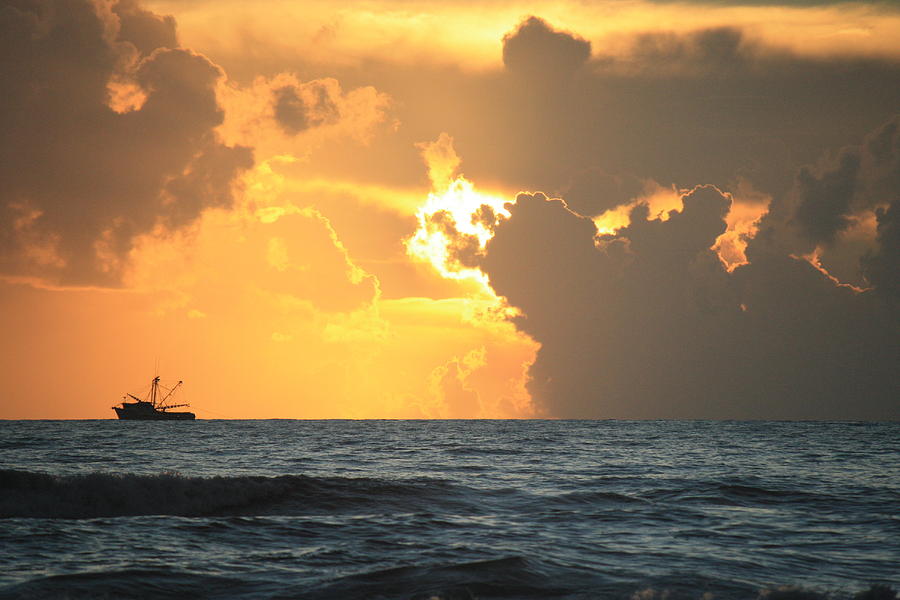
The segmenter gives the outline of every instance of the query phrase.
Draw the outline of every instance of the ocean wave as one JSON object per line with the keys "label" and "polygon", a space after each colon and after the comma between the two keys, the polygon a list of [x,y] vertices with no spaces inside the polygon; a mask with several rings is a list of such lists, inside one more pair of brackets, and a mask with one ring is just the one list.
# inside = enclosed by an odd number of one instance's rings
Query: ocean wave
{"label": "ocean wave", "polygon": [[872,502],[876,504],[884,500],[877,495],[890,496],[896,494],[890,490],[870,488],[867,493],[854,495],[831,493],[821,490],[803,489],[798,486],[761,486],[751,481],[729,480],[731,481],[707,480],[673,479],[662,486],[646,489],[635,495],[652,502],[685,505],[715,505],[774,508],[788,508],[797,506],[820,509],[830,509],[838,507],[863,507]]}
{"label": "ocean wave", "polygon": [[312,581],[299,582],[258,574],[228,575],[196,572],[181,568],[123,568],[37,577],[17,584],[0,587],[0,599],[51,598],[205,598],[209,597],[252,598],[304,598],[308,600],[370,600],[374,598],[414,600],[507,600],[531,598],[557,598],[561,600],[583,600],[601,598],[624,600],[897,600],[897,592],[890,586],[876,584],[857,592],[827,590],[793,586],[762,588],[729,580],[679,581],[649,586],[521,556],[507,556],[494,559],[431,565],[407,565]]}
{"label": "ocean wave", "polygon": [[96,473],[73,475],[55,475],[28,471],[0,470],[0,518],[59,518],[80,519],[104,517],[158,515],[186,516],[302,515],[347,510],[399,508],[411,511],[466,502],[464,493],[453,493],[455,486],[445,481],[424,479],[404,481],[395,481],[365,478],[321,478],[298,475],[266,476],[190,477],[174,473],[151,475]]}
{"label": "ocean wave", "polygon": [[[313,477],[301,475],[192,477],[170,472],[151,475],[123,474],[100,472],[60,475],[20,470],[0,470],[0,518],[62,518],[79,519],[103,517],[163,515],[182,516],[216,516],[297,515],[352,512],[461,512],[471,514],[496,509],[530,512],[542,509],[581,511],[594,508],[606,511],[644,506],[652,512],[655,506],[665,506],[667,516],[674,507],[713,505],[778,507],[799,506],[832,508],[851,501],[789,488],[778,489],[732,482],[674,480],[666,486],[620,493],[606,481],[582,484],[583,490],[525,490],[514,488],[474,488],[441,479],[390,479],[335,477]],[[864,496],[855,502],[866,502]]]}
{"label": "ocean wave", "polygon": [[634,504],[649,503],[647,499],[617,493],[592,490],[585,491],[569,492],[558,496],[552,500],[561,505],[569,504],[576,507],[581,505],[594,506],[609,504]]}
{"label": "ocean wave", "polygon": [[881,584],[873,584],[868,588],[852,595],[844,594],[836,594],[793,586],[783,586],[775,588],[768,588],[761,591],[756,600],[834,600],[846,598],[854,600],[897,600],[897,593],[892,587]]}
{"label": "ocean wave", "polygon": [[199,598],[249,596],[256,588],[252,582],[243,581],[238,578],[185,572],[177,569],[149,568],[125,568],[38,577],[28,581],[0,589],[0,599],[58,598],[67,600],[105,598],[133,599],[146,598]]}
{"label": "ocean wave", "polygon": [[437,565],[414,565],[371,571],[345,577],[305,591],[304,597],[314,599],[367,600],[374,597],[385,598],[403,598],[411,600],[474,600],[478,598],[566,598],[578,593],[577,588],[565,583],[564,574],[573,570],[553,567],[540,561],[518,556],[509,556],[494,559]]}
{"label": "ocean wave", "polygon": [[772,588],[764,588],[755,592],[734,592],[726,593],[707,590],[684,588],[680,589],[665,587],[658,588],[648,587],[633,592],[630,596],[630,600],[723,600],[727,598],[745,598],[749,600],[897,600],[897,592],[890,586],[878,584],[873,584],[868,588],[855,593],[828,591],[796,586],[780,586]]}

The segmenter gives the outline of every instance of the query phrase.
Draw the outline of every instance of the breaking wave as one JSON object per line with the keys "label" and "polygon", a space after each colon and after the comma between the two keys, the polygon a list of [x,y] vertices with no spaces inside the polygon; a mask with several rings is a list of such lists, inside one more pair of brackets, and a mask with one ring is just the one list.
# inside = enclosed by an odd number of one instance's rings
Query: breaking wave
{"label": "breaking wave", "polygon": [[366,509],[374,506],[412,510],[419,508],[441,506],[465,501],[449,492],[454,485],[441,480],[390,481],[366,478],[321,478],[298,475],[266,476],[190,477],[174,473],[150,475],[100,473],[61,475],[12,470],[0,470],[0,518],[54,518],[83,519],[105,517],[159,515],[184,516],[298,515]]}
{"label": "breaking wave", "polygon": [[[186,476],[173,472],[149,475],[99,472],[61,475],[19,470],[0,470],[0,518],[51,518],[84,519],[103,517],[164,515],[190,517],[201,516],[237,516],[298,515],[375,511],[379,512],[460,511],[471,514],[492,508],[512,508],[527,512],[638,509],[645,506],[647,516],[664,516],[671,505],[718,505],[767,508],[801,506],[828,510],[839,501],[825,494],[812,494],[796,489],[774,489],[716,481],[673,480],[662,485],[627,494],[614,492],[603,486],[548,495],[511,488],[478,489],[447,480],[430,478],[396,479],[337,477],[314,477],[302,475],[259,476]],[[845,506],[858,504],[862,510],[871,496],[841,500]]]}

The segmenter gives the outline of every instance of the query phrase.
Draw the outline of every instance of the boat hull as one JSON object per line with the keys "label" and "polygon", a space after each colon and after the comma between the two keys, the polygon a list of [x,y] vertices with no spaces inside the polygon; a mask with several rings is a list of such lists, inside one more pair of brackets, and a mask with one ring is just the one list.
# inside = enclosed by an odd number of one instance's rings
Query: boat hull
{"label": "boat hull", "polygon": [[119,420],[192,420],[196,419],[195,414],[190,412],[176,412],[160,411],[150,408],[150,410],[139,410],[117,407],[113,407],[117,415]]}

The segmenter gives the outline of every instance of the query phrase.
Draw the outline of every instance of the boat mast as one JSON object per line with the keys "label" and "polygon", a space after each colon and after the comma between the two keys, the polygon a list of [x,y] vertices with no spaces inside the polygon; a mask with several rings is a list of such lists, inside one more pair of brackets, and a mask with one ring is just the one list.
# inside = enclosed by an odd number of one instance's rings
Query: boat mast
{"label": "boat mast", "polygon": [[157,376],[152,380],[151,391],[151,399],[150,401],[152,406],[155,407],[157,406],[156,399],[158,394],[158,390],[159,376]]}

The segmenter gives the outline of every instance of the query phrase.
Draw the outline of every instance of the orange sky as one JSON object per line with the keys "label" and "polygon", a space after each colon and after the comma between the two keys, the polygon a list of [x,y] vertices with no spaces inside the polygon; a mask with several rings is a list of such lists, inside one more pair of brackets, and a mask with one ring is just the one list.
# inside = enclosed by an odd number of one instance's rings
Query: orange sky
{"label": "orange sky", "polygon": [[[145,235],[130,254],[124,289],[45,288],[40,284],[4,283],[4,329],[12,339],[25,340],[3,364],[5,382],[27,375],[29,388],[9,396],[3,408],[14,418],[103,418],[121,394],[144,392],[158,360],[161,375],[186,379],[179,401],[190,401],[200,418],[399,418],[526,417],[535,414],[523,382],[537,345],[502,318],[503,303],[479,280],[442,278],[425,257],[411,258],[402,244],[414,232],[415,222],[394,207],[401,225],[370,264],[371,272],[360,266],[348,252],[329,220],[319,211],[293,200],[289,182],[277,170],[288,159],[278,158],[261,164],[244,177],[241,203],[232,210],[209,210],[191,229],[175,235]],[[55,373],[34,378],[35,365],[52,365]],[[383,289],[382,280],[405,279],[399,290]],[[420,192],[423,205],[428,191]]]}
{"label": "orange sky", "polygon": [[[112,418],[111,405],[146,388],[158,364],[163,381],[186,381],[178,396],[202,418],[434,418],[819,416],[814,404],[741,401],[667,404],[658,395],[681,369],[673,355],[717,347],[742,348],[709,379],[727,384],[729,369],[746,360],[747,379],[780,390],[778,370],[761,364],[776,336],[752,338],[746,316],[823,297],[803,334],[812,347],[845,347],[849,333],[816,333],[835,314],[861,314],[872,327],[896,306],[880,299],[884,269],[890,270],[888,208],[894,202],[877,132],[900,105],[895,77],[900,70],[900,12],[881,2],[735,6],[714,2],[399,2],[220,2],[82,0],[51,14],[29,5],[5,24],[10,68],[9,132],[1,141],[12,186],[0,198],[5,224],[0,235],[0,319],[4,333],[0,378],[0,418]],[[566,198],[541,217],[513,206],[520,190]],[[860,333],[863,355],[889,359],[896,347]],[[646,407],[619,378],[632,372],[647,374]],[[891,415],[875,383],[865,380],[876,398],[864,415]],[[858,164],[834,167],[842,148],[860,148]],[[805,281],[822,276],[788,299],[783,281]],[[684,298],[699,298],[700,312],[676,313]],[[645,256],[681,256],[693,251],[682,267]],[[634,306],[639,336],[617,328],[629,319]],[[823,415],[843,416],[841,402],[828,400]],[[699,371],[683,393],[695,395],[706,375]],[[585,398],[571,405],[560,397],[576,387]],[[775,267],[782,258],[801,274],[789,277]],[[831,183],[852,170],[851,191]],[[594,269],[594,252],[619,266]],[[562,245],[586,236],[570,259]],[[653,297],[667,298],[672,312],[652,304]]]}

